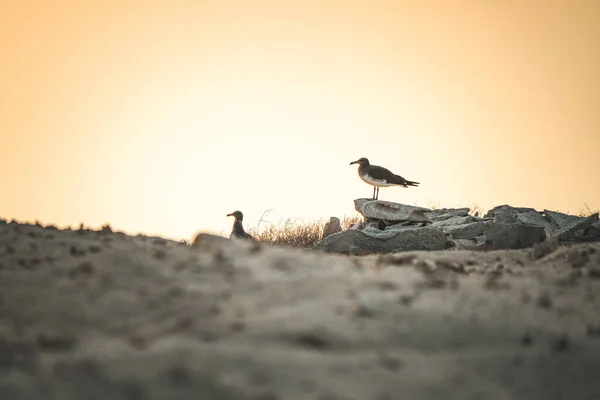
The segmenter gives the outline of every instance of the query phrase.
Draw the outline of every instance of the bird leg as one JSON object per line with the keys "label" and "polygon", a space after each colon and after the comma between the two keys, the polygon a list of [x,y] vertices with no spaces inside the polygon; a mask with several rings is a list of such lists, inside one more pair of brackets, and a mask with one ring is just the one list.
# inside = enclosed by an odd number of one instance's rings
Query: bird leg
{"label": "bird leg", "polygon": [[372,199],[375,200],[376,198],[375,199],[376,193],[376,186],[373,186],[373,194]]}
{"label": "bird leg", "polygon": [[374,200],[378,200],[379,190],[380,188],[377,186],[375,186],[376,190],[376,193],[374,198],[376,199]]}

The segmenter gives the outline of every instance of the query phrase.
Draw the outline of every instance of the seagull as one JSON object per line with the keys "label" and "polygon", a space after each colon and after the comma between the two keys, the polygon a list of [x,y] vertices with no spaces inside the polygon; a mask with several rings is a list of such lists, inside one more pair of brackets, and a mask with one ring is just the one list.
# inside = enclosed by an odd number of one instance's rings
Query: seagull
{"label": "seagull", "polygon": [[389,170],[381,166],[371,165],[367,158],[362,157],[357,160],[350,163],[350,165],[355,164],[359,164],[358,173],[359,177],[365,182],[373,186],[373,200],[378,200],[379,187],[400,186],[406,188],[409,186],[418,186],[420,182],[415,182],[407,180],[400,176],[393,173]]}
{"label": "seagull", "polygon": [[255,238],[253,237],[244,230],[242,222],[243,220],[243,212],[237,210],[227,215],[228,216],[233,216],[235,219],[232,231],[230,235],[230,239],[234,238],[237,239],[244,239],[248,240],[255,241]]}

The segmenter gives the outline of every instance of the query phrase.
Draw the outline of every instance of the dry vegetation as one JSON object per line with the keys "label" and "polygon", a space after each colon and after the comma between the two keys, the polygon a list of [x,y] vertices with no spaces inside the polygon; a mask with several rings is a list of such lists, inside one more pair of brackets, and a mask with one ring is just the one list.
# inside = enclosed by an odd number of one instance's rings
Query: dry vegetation
{"label": "dry vegetation", "polygon": [[[260,226],[268,212],[265,212],[258,223],[256,227],[250,227],[247,231],[260,242],[274,245],[298,248],[311,248],[317,241],[321,240],[324,225],[328,220],[321,219],[308,221],[304,220],[293,220],[289,218],[276,224],[270,224],[261,230]],[[353,225],[362,220],[361,216],[356,215],[354,216],[345,216],[340,219],[342,228],[344,230],[348,229]]]}
{"label": "dry vegetation", "polygon": [[600,210],[599,209],[595,209],[595,210],[591,208],[590,207],[587,203],[584,203],[584,207],[581,209],[579,211],[576,215],[583,217],[587,217],[600,212]]}

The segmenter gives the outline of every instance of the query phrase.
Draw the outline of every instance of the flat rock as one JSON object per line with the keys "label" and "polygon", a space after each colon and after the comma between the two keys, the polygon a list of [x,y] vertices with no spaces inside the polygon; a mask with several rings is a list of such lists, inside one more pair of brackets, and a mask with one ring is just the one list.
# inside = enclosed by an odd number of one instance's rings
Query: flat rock
{"label": "flat rock", "polygon": [[349,254],[349,248],[356,247],[367,253],[376,254],[414,250],[440,250],[444,248],[446,241],[446,235],[440,230],[436,228],[425,227],[421,228],[407,227],[401,229],[387,230],[383,231],[367,230],[360,231],[356,230],[348,230],[334,234],[322,240],[313,246],[312,250],[324,251],[334,253]]}
{"label": "flat rock", "polygon": [[556,238],[560,240],[566,239],[573,235],[577,232],[585,229],[592,226],[595,223],[599,221],[599,214],[595,213],[585,218],[572,219],[569,223],[564,223],[563,226],[552,233],[552,237]]}
{"label": "flat rock", "polygon": [[493,208],[488,211],[483,217],[494,217],[498,214],[515,214],[532,211],[537,211],[533,208],[527,207],[514,207],[506,204],[504,205],[500,205]]}
{"label": "flat rock", "polygon": [[443,232],[447,234],[451,234],[454,239],[473,239],[478,236],[484,234],[485,222],[470,222],[472,223],[460,224],[462,225],[445,226],[441,228]]}
{"label": "flat rock", "polygon": [[443,208],[429,211],[424,214],[432,221],[440,221],[454,217],[458,217],[467,216],[470,210],[469,208]]}
{"label": "flat rock", "polygon": [[391,202],[378,200],[364,199],[355,199],[354,202],[356,211],[360,213],[365,218],[369,218],[390,221],[402,221],[425,222],[429,222],[429,219],[423,214],[430,210],[426,208],[407,205]]}
{"label": "flat rock", "polygon": [[476,220],[474,217],[467,215],[465,216],[454,216],[446,219],[440,220],[434,220],[434,222],[430,225],[433,227],[441,227],[459,225],[466,224],[472,222]]}
{"label": "flat rock", "polygon": [[495,222],[485,222],[484,227],[486,238],[485,246],[487,250],[506,249],[519,249],[532,247],[535,244],[545,240],[546,236],[544,228],[539,226],[520,224],[507,224]]}

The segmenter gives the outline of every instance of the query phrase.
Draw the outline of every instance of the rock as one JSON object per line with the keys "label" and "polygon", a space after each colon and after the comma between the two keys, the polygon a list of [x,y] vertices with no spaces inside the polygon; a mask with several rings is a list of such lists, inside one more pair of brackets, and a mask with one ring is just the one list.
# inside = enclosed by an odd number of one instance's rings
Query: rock
{"label": "rock", "polygon": [[414,250],[439,250],[444,249],[446,241],[446,235],[440,230],[436,228],[425,227],[421,228],[407,227],[405,229],[389,230],[377,232],[370,230],[358,231],[360,230],[348,230],[331,235],[316,244],[311,248],[314,250],[345,254],[349,254],[351,249],[358,248],[363,252],[375,254]]}
{"label": "rock", "polygon": [[515,214],[527,212],[532,211],[536,212],[536,210],[532,208],[524,207],[515,207],[507,205],[499,205],[489,210],[484,216],[485,217],[493,218],[498,214]]}
{"label": "rock", "polygon": [[475,250],[477,247],[477,243],[475,240],[467,239],[449,239],[446,244],[446,249],[459,250]]}
{"label": "rock", "polygon": [[460,225],[469,223],[475,221],[475,218],[468,215],[466,216],[456,216],[452,217],[442,220],[436,220],[430,225],[433,227],[440,227]]}
{"label": "rock", "polygon": [[468,216],[470,209],[468,208],[460,208],[456,209],[446,208],[438,209],[427,212],[425,214],[430,220],[435,221],[442,221],[453,217],[457,217]]}
{"label": "rock", "polygon": [[557,229],[553,225],[542,213],[535,211],[527,211],[522,213],[516,214],[515,218],[519,222],[530,225],[541,226],[545,228],[546,235],[549,236]]}
{"label": "rock", "polygon": [[324,238],[332,234],[342,231],[340,220],[339,218],[332,216],[328,222],[324,225],[323,231],[322,238]]}
{"label": "rock", "polygon": [[545,215],[552,224],[559,229],[569,226],[578,221],[584,219],[583,217],[575,216],[562,213],[554,211],[546,210],[545,208],[544,213]]}
{"label": "rock", "polygon": [[386,227],[385,229],[387,230],[394,229],[401,229],[412,224],[411,223],[410,221],[405,221],[403,222],[397,223]]}
{"label": "rock", "polygon": [[485,222],[473,222],[464,224],[451,226],[445,226],[441,228],[444,233],[452,235],[454,239],[472,239],[484,233]]}
{"label": "rock", "polygon": [[371,228],[377,230],[381,230],[385,229],[385,222],[382,220],[371,218],[365,218],[364,229]]}
{"label": "rock", "polygon": [[599,237],[600,239],[600,222],[596,222],[590,226],[588,230],[588,234],[593,237]]}
{"label": "rock", "polygon": [[596,213],[586,218],[579,218],[579,216],[577,220],[572,220],[568,223],[565,223],[562,227],[557,230],[553,232],[552,237],[562,240],[566,239],[572,236],[577,232],[585,229],[591,226],[595,223],[599,221],[599,215],[600,214]]}
{"label": "rock", "polygon": [[536,243],[543,241],[546,237],[544,228],[539,226],[520,224],[507,224],[489,221],[484,223],[484,227],[486,238],[485,247],[487,250],[506,249],[518,249],[531,247]]}
{"label": "rock", "polygon": [[348,229],[359,230],[363,230],[365,226],[363,221],[356,223]]}
{"label": "rock", "polygon": [[510,224],[517,223],[517,217],[516,219],[517,214],[515,214],[508,212],[497,212],[494,217],[494,221],[499,223],[503,223]]}
{"label": "rock", "polygon": [[485,233],[484,234],[477,236],[474,239],[478,247],[482,247],[485,243],[486,239],[487,239]]}
{"label": "rock", "polygon": [[423,214],[431,210],[425,208],[378,200],[364,199],[354,199],[355,208],[363,217],[381,220],[396,221],[429,222],[429,219]]}

